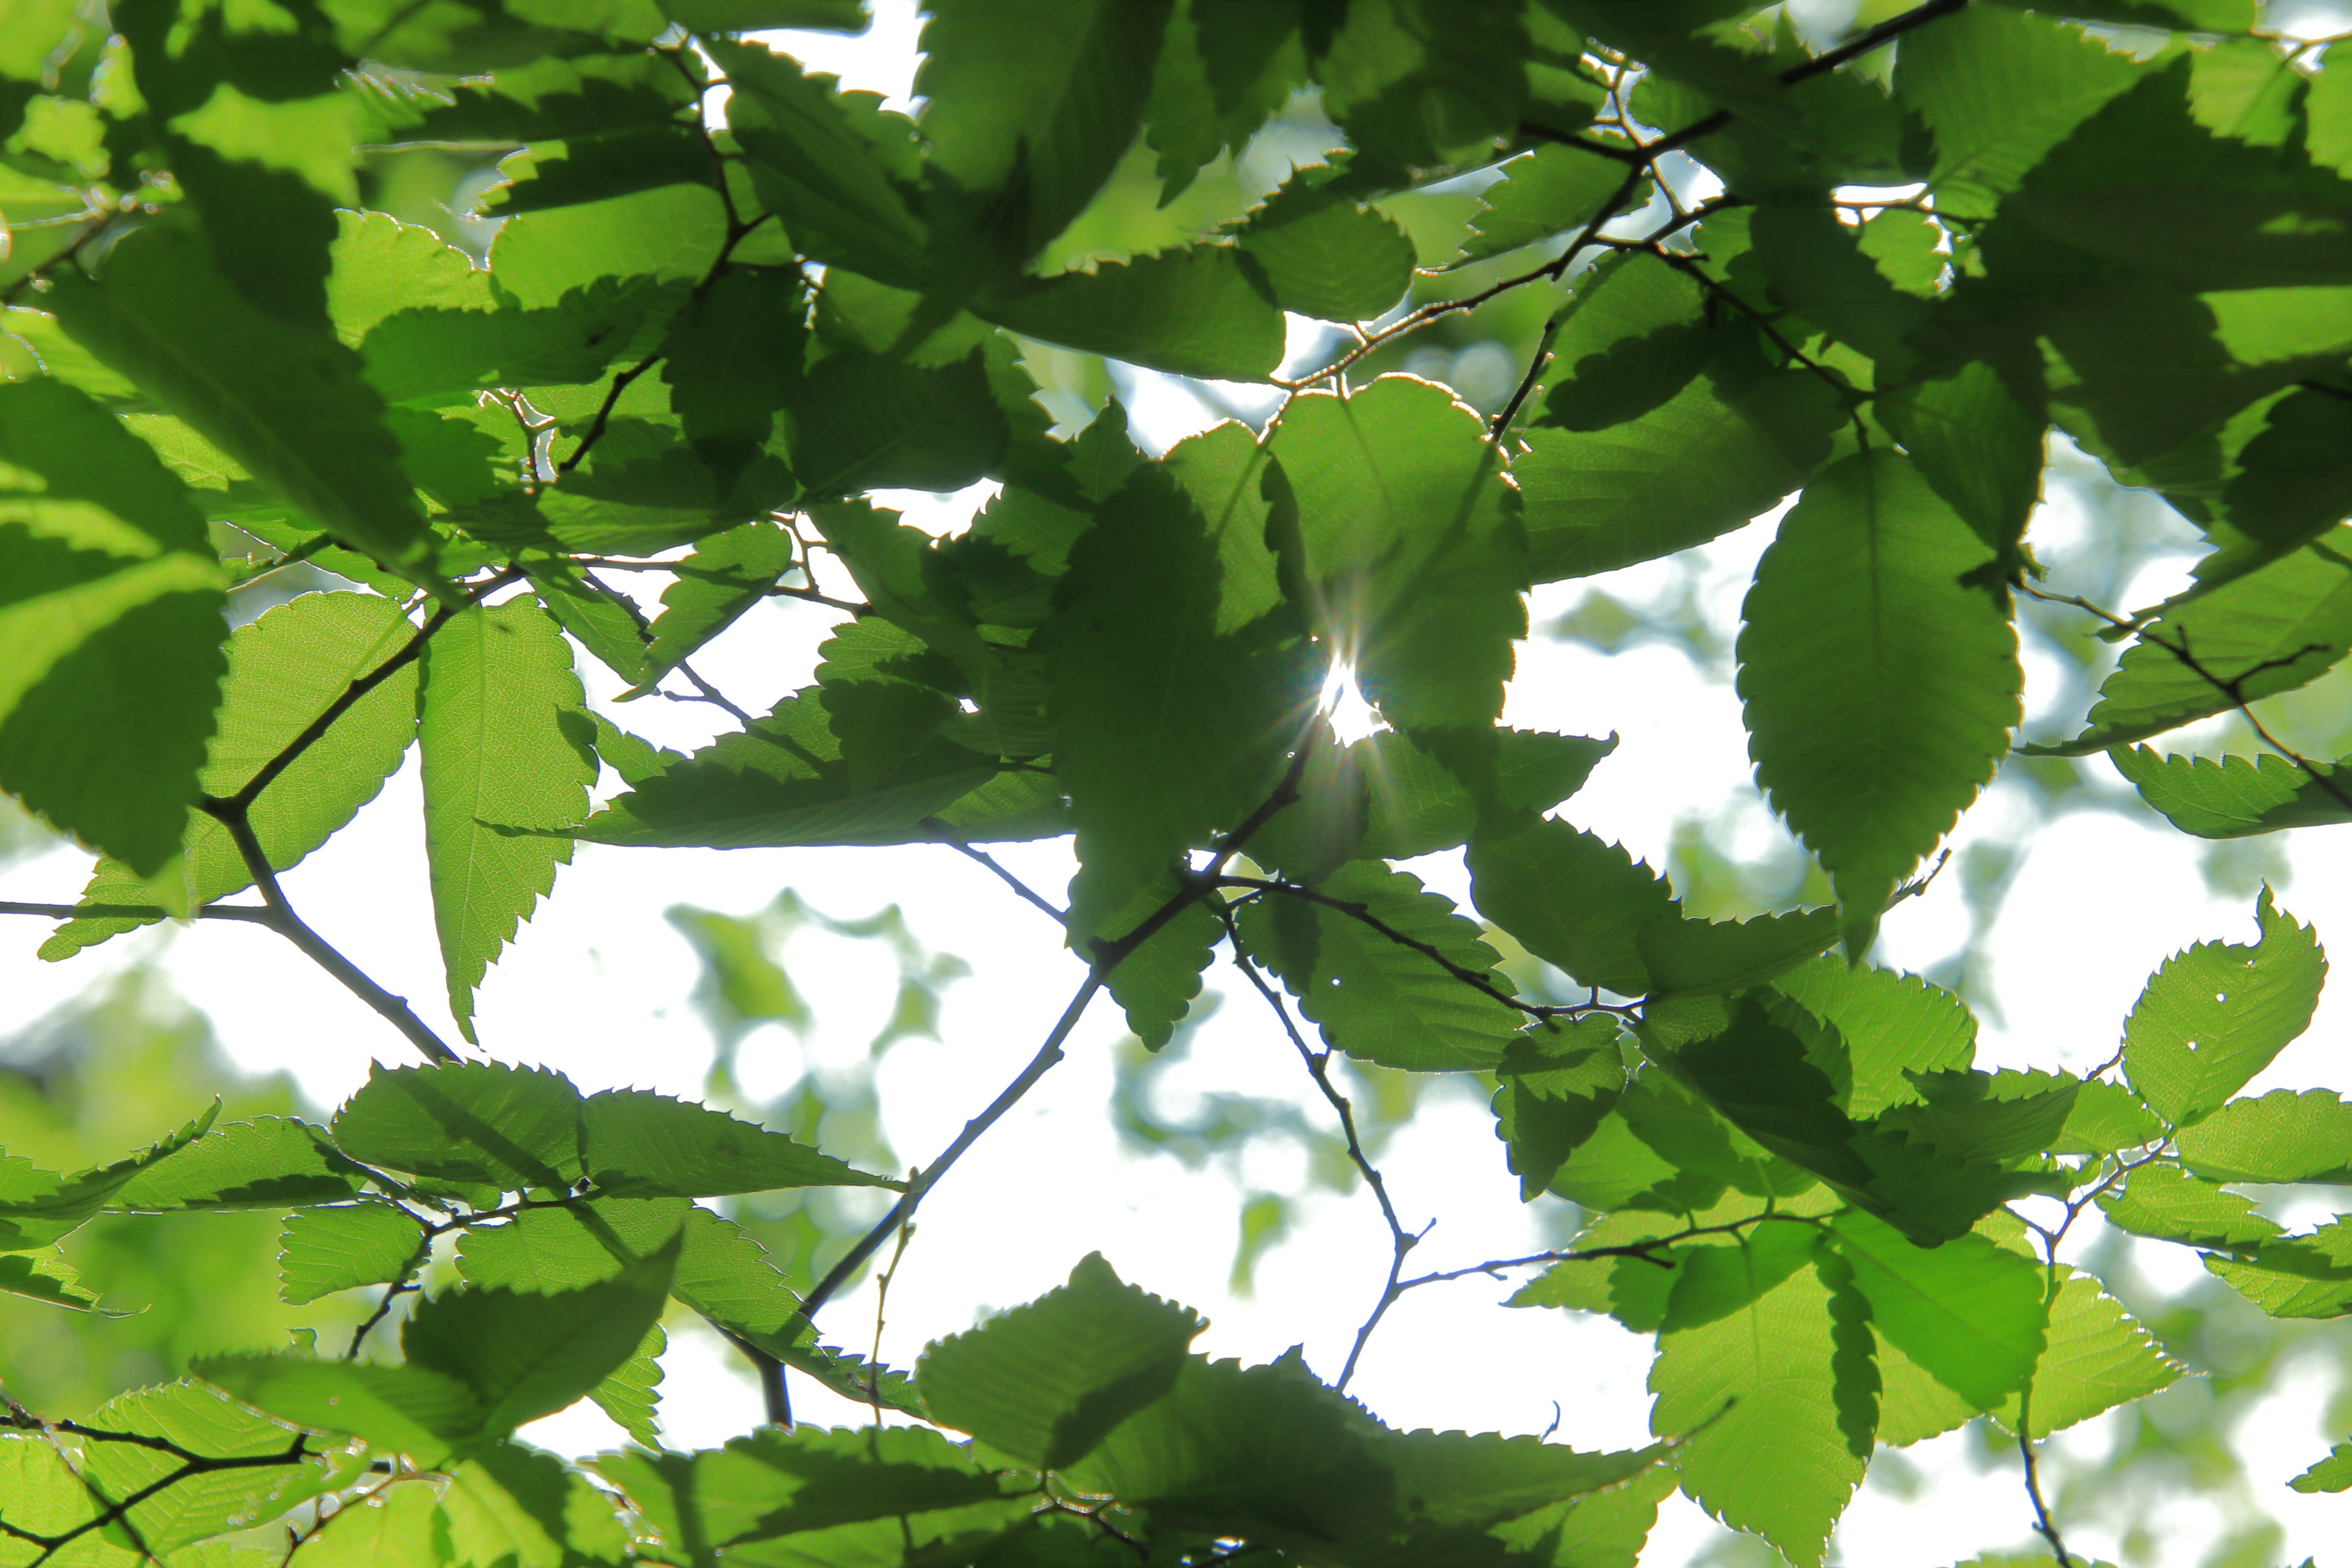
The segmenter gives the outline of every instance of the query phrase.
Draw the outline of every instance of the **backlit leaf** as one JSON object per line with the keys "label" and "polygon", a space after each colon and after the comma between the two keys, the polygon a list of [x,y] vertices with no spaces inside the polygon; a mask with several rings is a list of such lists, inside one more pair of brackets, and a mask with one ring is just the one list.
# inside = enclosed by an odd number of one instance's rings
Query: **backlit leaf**
{"label": "backlit leaf", "polygon": [[2277,908],[2266,888],[2255,910],[2261,938],[2250,947],[2206,942],[2172,956],[2152,976],[2125,1024],[2124,1070],[2132,1087],[2157,1113],[2176,1127],[2192,1123],[2215,1111],[2308,1025],[2327,965],[2314,931]]}

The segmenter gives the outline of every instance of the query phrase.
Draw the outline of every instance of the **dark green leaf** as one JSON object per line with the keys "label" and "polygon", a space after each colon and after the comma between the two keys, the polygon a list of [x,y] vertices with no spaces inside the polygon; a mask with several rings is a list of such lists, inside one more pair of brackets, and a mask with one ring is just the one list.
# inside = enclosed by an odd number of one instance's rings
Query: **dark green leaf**
{"label": "dark green leaf", "polygon": [[1055,768],[1070,794],[1081,868],[1073,885],[1072,932],[1089,936],[1192,846],[1239,823],[1269,795],[1304,711],[1307,653],[1270,617],[1227,633],[1220,629],[1226,576],[1215,537],[1187,492],[1158,467],[1145,467],[1103,504],[1098,522],[1074,548],[1070,570],[1057,589],[1055,616],[1034,634],[1050,682]]}
{"label": "dark green leaf", "polygon": [[[1106,985],[1125,1014],[1129,1028],[1148,1048],[1157,1050],[1167,1044],[1202,991],[1202,978],[1225,930],[1209,899],[1193,901],[1111,970]],[[1103,940],[1117,942],[1178,894],[1181,889],[1172,874],[1145,885],[1125,909],[1105,923]]]}
{"label": "dark green leaf", "polygon": [[1587,224],[1624,184],[1631,170],[1619,161],[1566,143],[1546,143],[1501,165],[1502,178],[1480,194],[1485,207],[1472,222],[1473,237],[1461,247],[1464,260],[1479,260],[1549,238]]}
{"label": "dark green leaf", "polygon": [[1497,455],[1477,416],[1435,384],[1394,375],[1345,396],[1313,392],[1292,398],[1269,444],[1296,503],[1299,545],[1317,618],[1337,645],[1350,648],[1363,693],[1396,727],[1409,731],[1485,729],[1498,716],[1514,660],[1512,643],[1525,634],[1526,549],[1514,494],[1502,479]]}
{"label": "dark green leaf", "polygon": [[103,285],[66,278],[46,298],[75,339],[141,386],[335,537],[438,593],[455,595],[431,571],[430,541],[412,489],[398,471],[396,448],[382,421],[382,400],[361,378],[358,358],[320,333],[300,332],[237,295],[212,268],[194,234],[159,227],[144,230],[112,248]]}
{"label": "dark green leaf", "polygon": [[944,491],[961,489],[987,475],[1003,452],[1006,432],[977,357],[927,369],[858,351],[844,351],[820,361],[788,392],[783,420],[793,468],[805,494],[817,498],[845,496],[872,488],[905,488]]}
{"label": "dark green leaf", "polygon": [[[1495,967],[1496,956],[1448,899],[1424,890],[1418,879],[1376,861],[1356,861],[1339,868],[1318,889],[1340,908],[1276,895],[1244,908],[1239,929],[1253,956],[1277,973],[1329,1045],[1364,1061],[1415,1071],[1493,1068],[1523,1020],[1517,1011],[1490,993],[1510,994],[1513,986]],[[1422,949],[1433,949],[1456,970],[1484,983],[1486,991],[1466,983]]]}
{"label": "dark green leaf", "polygon": [[1813,200],[1768,200],[1753,215],[1751,228],[1756,257],[1762,263],[1774,301],[1797,312],[1873,360],[1878,379],[1890,382],[1909,368],[1917,357],[1908,340],[1929,318],[1927,301],[1895,288],[1861,248],[1856,232],[1839,221],[1833,211]]}
{"label": "dark green leaf", "polygon": [[1097,1252],[1079,1262],[1066,1285],[963,1334],[933,1342],[918,1366],[917,1387],[933,1418],[964,1431],[1030,1466],[1061,1470],[1085,1457],[1121,1421],[1170,1391],[1186,1363],[1188,1346],[1206,1324],[1194,1312],[1123,1283]]}
{"label": "dark green leaf", "polygon": [[1894,389],[1876,399],[1873,412],[1902,443],[1927,481],[2005,563],[2011,558],[2040,493],[2045,427],[2015,400],[1990,364],[1975,361],[1938,379]]}
{"label": "dark green leaf", "polygon": [[2352,821],[2352,807],[2338,792],[2352,793],[2351,788],[2328,777],[2341,763],[2316,763],[2317,778],[2282,757],[2266,753],[2254,760],[2237,755],[2218,759],[2161,754],[2146,746],[2115,748],[2108,755],[2119,772],[2137,788],[2143,799],[2184,832],[2212,839],[2242,837],[2293,827]]}
{"label": "dark green leaf", "polygon": [[1337,321],[1368,321],[1381,315],[1401,300],[1411,281],[1415,258],[1412,241],[1388,217],[1341,195],[1295,175],[1237,230],[1236,242],[1261,268],[1277,303],[1286,310]]}
{"label": "dark green leaf", "polygon": [[662,346],[662,379],[671,387],[671,405],[688,439],[711,468],[721,489],[729,488],[765,442],[800,371],[807,336],[805,292],[796,271],[736,268],[722,275],[676,315]]}
{"label": "dark green leaf", "polygon": [[1842,402],[1822,378],[1801,371],[1780,371],[1735,388],[1701,377],[1637,420],[1602,431],[1580,433],[1537,428],[1525,434],[1530,449],[1514,459],[1511,471],[1523,495],[1532,577],[1538,583],[1608,571],[1706,542],[1773,507],[1829,455],[1831,435],[1846,417]]}
{"label": "dark green leaf", "polygon": [[1673,914],[1676,908],[1671,888],[1643,862],[1634,861],[1624,850],[1557,819],[1542,819],[1507,834],[1475,839],[1467,857],[1477,909],[1538,957],[1564,971],[1579,984],[1636,996],[1650,989],[1651,976],[1640,952],[1639,933],[1649,922]]}
{"label": "dark green leaf", "polygon": [[469,1388],[480,1402],[477,1430],[500,1436],[527,1422],[565,1408],[631,1358],[665,1305],[677,1253],[675,1244],[604,1280],[576,1290],[543,1294],[466,1287],[445,1290],[417,1306],[403,1328],[402,1342],[410,1369],[437,1373]]}
{"label": "dark green leaf", "polygon": [[708,537],[677,565],[675,579],[662,593],[663,612],[654,620],[636,689],[642,692],[754,607],[794,563],[797,545],[791,532],[777,522],[752,522]]}
{"label": "dark green leaf", "polygon": [[[2105,683],[2082,734],[2060,746],[2032,748],[2038,752],[2077,756],[2117,747],[2315,679],[2352,645],[2352,531],[2339,528],[2336,537],[2308,547],[2182,604],[2145,628]],[[2199,668],[2182,660],[2186,652]]]}
{"label": "dark green leaf", "polygon": [[2000,595],[1958,581],[1990,558],[1985,545],[1904,458],[1882,451],[1850,458],[1818,479],[1784,520],[1745,604],[1738,681],[1759,784],[1820,859],[1838,889],[1850,958],[1861,958],[1898,882],[1947,832],[1991,774],[2020,713],[2016,637]]}
{"label": "dark green leaf", "polygon": [[578,1149],[581,1098],[567,1079],[550,1070],[468,1062],[448,1067],[373,1069],[368,1083],[338,1110],[331,1125],[335,1142],[343,1152],[362,1162],[453,1182],[487,1183],[503,1190],[569,1186],[583,1174]]}
{"label": "dark green leaf", "polygon": [[931,165],[954,191],[980,210],[1013,267],[1039,251],[1087,206],[1134,138],[1171,5],[1166,0],[943,0],[933,8],[923,36],[924,59],[915,88],[927,100],[921,125],[931,144]]}
{"label": "dark green leaf", "polygon": [[2327,966],[2313,930],[2276,908],[2267,887],[2257,902],[2256,916],[2261,934],[2255,945],[2202,942],[2167,960],[2148,983],[2125,1024],[2124,1071],[2134,1090],[2166,1121],[2177,1127],[2199,1121],[2217,1110],[2308,1026]]}
{"label": "dark green leaf", "polygon": [[719,1110],[643,1090],[612,1090],[587,1096],[581,1104],[581,1163],[586,1173],[603,1189],[636,1194],[698,1197],[814,1185],[897,1185],[888,1178],[859,1172],[783,1134],[741,1121]]}
{"label": "dark green leaf", "polygon": [[2239,469],[2227,482],[2222,496],[2232,526],[2273,548],[2284,548],[2327,533],[2352,508],[2352,401],[2334,389],[2308,387],[2294,391],[2270,406],[2263,430],[2248,441],[2239,458]]}
{"label": "dark green leaf", "polygon": [[1762,984],[1811,959],[1835,943],[1839,935],[1834,910],[1821,909],[1759,917],[1743,921],[1703,921],[1671,915],[1652,917],[1636,930],[1636,947],[1653,989],[1661,992],[1729,993]]}
{"label": "dark green leaf", "polygon": [[1281,308],[1257,260],[1232,246],[1198,245],[1118,263],[1104,263],[1092,272],[1066,272],[976,299],[974,310],[1013,331],[1146,367],[1209,379],[1263,381],[1279,367],[1286,340]]}
{"label": "dark green leaf", "polygon": [[1549,1185],[1563,1162],[1595,1132],[1618,1100],[1627,1077],[1616,1021],[1602,1015],[1579,1020],[1556,1033],[1535,1029],[1510,1041],[1496,1074],[1501,1082],[1492,1103],[1497,1119],[1496,1135],[1507,1145],[1508,1167],[1519,1177],[1522,1199],[1528,1201]]}

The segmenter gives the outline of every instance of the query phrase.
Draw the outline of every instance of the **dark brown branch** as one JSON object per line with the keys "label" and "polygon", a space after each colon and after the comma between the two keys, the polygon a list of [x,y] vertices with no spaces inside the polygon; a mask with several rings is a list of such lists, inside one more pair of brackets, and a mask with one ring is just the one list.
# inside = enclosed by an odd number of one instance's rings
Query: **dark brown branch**
{"label": "dark brown branch", "polygon": [[[123,919],[155,920],[183,918],[174,911],[157,906],[118,904],[58,904],[0,900],[0,913],[63,920],[119,918]],[[249,923],[277,929],[278,918],[272,910],[231,905],[206,905],[188,912],[187,918]]]}
{"label": "dark brown branch", "polygon": [[[2046,1505],[2040,1483],[2037,1458],[2031,1437],[2021,1417],[2018,1441],[2023,1466],[2023,1479],[2035,1518],[2034,1529],[2050,1545],[2060,1568],[2073,1568],[2074,1562]],[[2025,1400],[2030,1397],[2030,1387],[2021,1401],[2021,1414],[2026,1407]]]}
{"label": "dark brown branch", "polygon": [[1499,442],[1513,422],[1524,403],[1532,393],[1550,358],[1550,347],[1563,319],[1557,311],[1546,321],[1526,372],[1503,408],[1494,416],[1489,428],[1489,441]]}

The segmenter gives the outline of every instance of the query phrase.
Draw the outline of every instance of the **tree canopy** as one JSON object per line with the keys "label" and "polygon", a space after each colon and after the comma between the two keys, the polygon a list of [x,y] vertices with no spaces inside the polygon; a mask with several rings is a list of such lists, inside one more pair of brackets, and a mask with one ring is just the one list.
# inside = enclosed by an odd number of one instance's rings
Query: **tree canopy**
{"label": "tree canopy", "polygon": [[[414,1048],[322,1121],[186,1106],[141,1150],[75,1172],[0,1156],[0,1292],[97,1312],[59,1244],[108,1214],[278,1213],[284,1301],[364,1293],[347,1338],[205,1352],[91,1411],[9,1408],[0,1444],[0,1568],[333,1568],[1192,1563],[1632,1565],[1670,1491],[1812,1568],[1876,1453],[1981,1421],[2012,1446],[2020,1519],[2072,1563],[2035,1468],[2043,1439],[2175,1381],[2182,1367],[2063,1242],[2083,1215],[2182,1248],[2274,1318],[2352,1314],[2347,1221],[2283,1230],[2247,1188],[2352,1185],[2352,1110],[2332,1090],[2242,1094],[2310,1024],[2327,968],[2319,936],[2263,887],[2243,929],[2163,957],[2097,1069],[1981,1069],[1963,997],[1871,961],[1877,931],[2020,742],[2020,600],[2059,604],[2122,650],[2078,736],[2025,747],[2020,768],[2102,753],[2180,832],[2218,841],[2352,820],[2352,775],[2276,738],[2251,705],[2324,678],[2352,648],[2352,84],[2243,0],[1870,1],[1835,27],[1738,0],[929,0],[914,115],[806,68],[761,30],[863,26],[858,0],[19,0],[0,8],[0,787],[98,862],[40,948],[61,961],[164,919],[244,921],[325,969]],[[943,1149],[903,1169],[709,1105],[511,1065],[475,1026],[475,994],[581,843],[647,848],[937,845],[975,858],[1059,922],[1081,977],[1016,1072]],[[1071,1258],[1067,1284],[889,1366],[846,1347],[824,1309],[905,1239],[924,1196],[1057,1063],[1088,1007],[1117,1006],[1145,1048],[1168,1046],[1219,961],[1235,967],[1311,1081],[1394,1249],[1343,1366],[1209,1359],[1196,1311],[1152,1293],[1150,1255]],[[1531,588],[1688,552],[1780,508],[1733,650],[1755,785],[1819,867],[1803,897],[1741,921],[1705,918],[1659,869],[1577,824],[1575,795],[1616,743],[1505,722]],[[1408,1291],[1476,1274],[1517,1280],[1514,1305],[1603,1315],[1654,1340],[1652,1444],[1600,1452],[1534,1436],[1395,1428],[1346,1392],[1368,1342]],[[1538,1255],[1425,1265],[1359,1129],[1357,1070],[1475,1078],[1521,1194],[1576,1205],[1580,1229]],[[296,910],[278,879],[347,826],[415,749],[425,808],[421,849],[457,1038],[446,1037]],[[2156,605],[2099,604],[2047,578],[2031,531],[2053,435],[2195,526],[2208,545],[2186,590]],[[1147,452],[1115,398],[1070,419],[1038,379],[1053,355],[1278,392],[1275,412]],[[769,1421],[718,1449],[663,1446],[657,1362],[677,1313],[698,1315],[761,1373]],[[782,596],[836,622],[803,686],[763,714],[738,709],[692,663],[756,605]],[[834,1187],[887,1193],[887,1213],[822,1256],[780,1258],[719,1199]],[[583,664],[727,710],[735,727],[690,756],[652,746],[586,700]],[[1330,150],[1213,222],[1183,205],[1276,126],[1309,122]],[[1517,358],[1486,390],[1407,372],[1411,347],[1487,310]],[[635,1441],[576,1464],[515,1439],[519,1427],[589,1398]],[[968,528],[927,533],[875,492],[995,488]],[[1068,836],[1078,868],[1066,890],[1024,885],[988,847]],[[869,1430],[794,1424],[787,1371],[872,1407]],[[2164,752],[2172,732],[2231,714],[2260,756]],[[404,169],[480,192],[464,220],[399,195]],[[1469,909],[1396,863],[1461,853]],[[2352,1488],[2352,1440],[2294,1485]],[[1360,738],[1333,728],[1342,688],[1377,715]]]}

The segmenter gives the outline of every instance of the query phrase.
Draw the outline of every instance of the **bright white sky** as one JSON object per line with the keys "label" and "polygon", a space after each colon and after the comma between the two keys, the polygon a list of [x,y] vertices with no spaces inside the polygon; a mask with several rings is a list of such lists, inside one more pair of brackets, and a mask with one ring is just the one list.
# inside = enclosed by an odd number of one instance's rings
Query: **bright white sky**
{"label": "bright white sky", "polygon": [[[946,849],[647,851],[586,846],[481,993],[480,1037],[499,1058],[561,1068],[584,1089],[630,1085],[697,1095],[713,1047],[690,996],[699,965],[662,912],[677,902],[747,914],[789,886],[827,914],[854,917],[898,901],[921,941],[973,966],[946,994],[941,1042],[902,1043],[885,1061],[879,1085],[888,1139],[904,1161],[926,1161],[1026,1059],[1080,976],[1052,924]],[[909,1363],[924,1342],[1050,1289],[1087,1250],[1100,1247],[1126,1277],[1211,1316],[1201,1349],[1258,1362],[1302,1341],[1311,1364],[1333,1376],[1385,1270],[1389,1244],[1368,1194],[1307,1197],[1302,1225],[1260,1264],[1252,1299],[1229,1292],[1239,1193],[1230,1175],[1122,1152],[1106,1113],[1120,1020],[1106,1001],[1087,1018],[1062,1065],[929,1198],[892,1298],[885,1357]],[[2251,938],[2251,902],[2210,897],[2192,841],[2106,813],[2084,813],[2042,831],[1990,944],[2001,1019],[1987,1018],[1979,1065],[2087,1067],[2108,1056],[2137,988],[2164,955],[2198,940]],[[1499,1307],[1509,1288],[1475,1280],[1415,1292],[1389,1315],[1351,1390],[1393,1425],[1542,1432],[1587,1448],[1646,1441],[1648,1344],[1604,1321]],[[1517,725],[1624,737],[1568,814],[1661,865],[1675,823],[1746,803],[1741,847],[1762,851],[1780,834],[1754,804],[1737,703],[1727,680],[1654,644],[1618,654],[1538,638],[1523,648],[1507,717]],[[413,1060],[403,1042],[333,982],[260,931],[226,924],[140,932],[62,966],[34,960],[41,928],[26,921],[0,932],[0,988],[17,1028],[133,963],[154,962],[247,1069],[291,1071],[314,1107],[329,1110],[363,1079],[371,1059]],[[422,859],[420,805],[414,759],[352,826],[285,879],[305,919],[450,1037]],[[1437,1221],[1415,1263],[1446,1268],[1539,1247],[1476,1093],[1438,1093],[1381,1163],[1407,1225]],[[1832,1561],[1885,1568],[1929,1568],[2027,1541],[2027,1512],[2011,1458],[1980,1470],[1965,1432],[1909,1451],[1925,1478],[1916,1501],[1869,1487],[1842,1525]],[[747,1089],[777,1093],[803,1068],[857,1062],[887,1013],[898,973],[884,946],[803,930],[787,956],[819,1022],[805,1042],[771,1026],[742,1047]],[[2283,1484],[2345,1435],[2320,1428],[2335,1374],[2316,1362],[2240,1430],[2263,1506],[2288,1524],[2285,1563],[2342,1542],[2342,1501],[2290,1493]],[[1261,1003],[1231,996],[1168,1080],[1171,1100],[1213,1087],[1318,1104]],[[820,608],[772,599],[697,663],[722,691],[757,710],[804,683],[829,621]],[[759,1420],[756,1388],[709,1335],[674,1325],[662,1414],[673,1444],[712,1446]],[[815,67],[902,100],[911,89],[918,29],[912,0],[877,0],[877,26],[862,38],[798,34],[780,42]],[[2327,936],[2352,937],[2352,837],[2310,832],[2291,838],[2283,902]],[[1889,917],[1879,962],[1925,970],[1966,942],[1970,917],[1953,877]],[[2352,991],[2339,990],[2255,1090],[2337,1080]],[[1768,521],[1701,552],[1698,603],[1727,642]],[[1176,382],[1146,376],[1129,389],[1138,431],[1161,447],[1215,417]],[[2151,1500],[2169,1563],[2197,1561],[2231,1518],[2227,1499]],[[625,727],[676,748],[701,744],[728,721],[713,709],[649,700],[607,710]],[[79,893],[88,861],[59,848],[0,876],[5,898],[65,901]],[[1694,1562],[1722,1531],[1679,1498],[1666,1505],[1644,1565]],[[2038,518],[2032,537],[2058,587],[2084,516],[2062,500]],[[616,1444],[620,1434],[585,1402],[535,1434],[570,1453]],[[2033,815],[2000,784],[1964,822],[1958,842],[2014,835]],[[1661,562],[1598,583],[1627,603],[1667,602],[1680,592],[1683,567]],[[1073,867],[1065,845],[1011,846],[1002,857],[1035,887],[1058,890]],[[1304,1173],[1301,1155],[1271,1142],[1242,1172],[1249,1189],[1287,1191]],[[828,1310],[829,1334],[862,1349],[873,1332],[870,1283]],[[979,493],[904,497],[915,521],[944,530],[979,504]],[[851,1423],[866,1415],[795,1377],[795,1405],[809,1419]],[[2201,1272],[2186,1254],[2140,1247],[2153,1278],[2183,1285]],[[1539,589],[1531,617],[1540,626],[1577,602],[1583,584]],[[2047,710],[2056,668],[2029,658],[2029,713]],[[1442,891],[1467,891],[1457,858],[1412,868]],[[2086,1455],[2105,1451],[2111,1424],[2096,1420],[2059,1443]],[[2076,1548],[2114,1556],[2113,1531],[2070,1529]],[[591,695],[608,704],[619,683],[583,658]],[[2169,585],[2151,575],[2121,598],[2146,605]]]}

